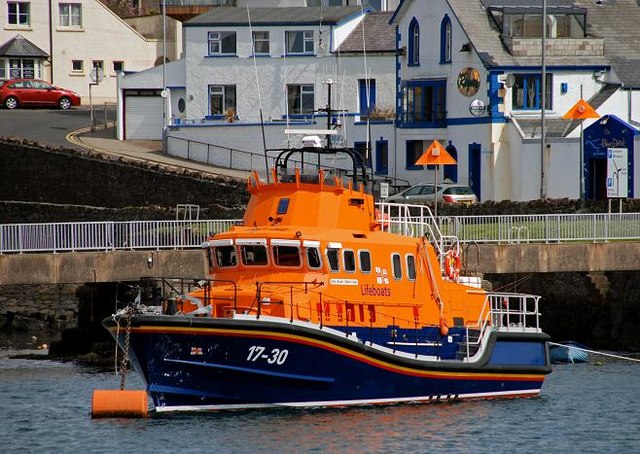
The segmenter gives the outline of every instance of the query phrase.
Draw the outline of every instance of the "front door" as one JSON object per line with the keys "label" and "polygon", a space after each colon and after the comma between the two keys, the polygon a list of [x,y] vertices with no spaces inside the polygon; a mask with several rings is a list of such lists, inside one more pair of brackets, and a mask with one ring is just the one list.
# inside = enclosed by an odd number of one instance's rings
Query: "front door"
{"label": "front door", "polygon": [[481,145],[476,143],[469,144],[469,186],[476,195],[479,201],[481,201]]}

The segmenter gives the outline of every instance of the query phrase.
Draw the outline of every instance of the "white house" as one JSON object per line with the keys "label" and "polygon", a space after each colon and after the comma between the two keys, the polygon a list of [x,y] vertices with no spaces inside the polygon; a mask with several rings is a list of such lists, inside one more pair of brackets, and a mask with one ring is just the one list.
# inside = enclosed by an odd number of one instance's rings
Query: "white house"
{"label": "white house", "polygon": [[[636,25],[640,19],[640,8],[636,1],[551,0],[547,1],[544,84],[542,78],[542,2],[511,0],[403,0],[391,20],[397,27],[399,47],[403,50],[398,73],[396,170],[412,182],[434,178],[435,169],[424,169],[413,164],[434,138],[447,145],[458,161],[457,165],[439,169],[441,176],[469,184],[481,200],[528,200],[543,197],[604,198],[612,181],[607,172],[607,149],[613,147],[626,150],[628,173],[626,196],[637,197],[640,172],[633,172],[636,160],[640,102],[637,91],[640,86],[640,32]],[[582,97],[603,116],[602,120],[584,120],[591,138],[580,146],[581,124],[561,118]],[[543,110],[545,122],[545,140],[541,141]],[[608,126],[626,124],[615,129]]]}
{"label": "white house", "polygon": [[[299,134],[284,134],[287,129],[327,129],[328,125],[339,133],[331,139],[336,143],[371,149],[370,162],[375,171],[383,176],[390,173],[389,149],[393,149],[393,125],[395,96],[395,33],[389,23],[391,13],[370,13],[358,6],[317,8],[305,7],[277,8],[215,8],[183,24],[184,36],[184,83],[165,74],[168,97],[164,108],[167,115],[167,151],[172,154],[229,165],[228,149],[234,149],[236,166],[244,157],[256,159],[244,151],[262,155],[264,146],[271,148],[285,146],[301,139]],[[121,81],[122,98],[126,99],[140,88],[133,75],[126,75]],[[119,138],[143,138],[131,130],[125,117]],[[331,89],[331,108],[338,111],[329,118],[321,110],[327,107],[329,86]],[[145,138],[161,138],[161,128],[156,128],[154,135]],[[255,169],[255,160],[245,165]],[[225,162],[214,162],[216,156]]]}
{"label": "white house", "polygon": [[92,69],[99,67],[104,77],[100,83],[91,87],[94,101],[115,101],[117,93],[117,73],[121,71],[140,71],[154,66],[163,55],[163,39],[147,38],[126,23],[98,0],[52,0],[48,1],[0,0],[0,18],[4,25],[0,28],[0,80],[17,77],[38,78],[75,91],[81,95],[84,103],[88,103],[89,87]]}

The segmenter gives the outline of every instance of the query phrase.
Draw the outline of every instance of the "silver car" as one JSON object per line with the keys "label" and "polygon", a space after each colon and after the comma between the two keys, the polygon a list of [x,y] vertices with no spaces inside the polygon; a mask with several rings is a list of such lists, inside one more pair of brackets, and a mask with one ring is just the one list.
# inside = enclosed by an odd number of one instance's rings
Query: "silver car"
{"label": "silver car", "polygon": [[436,192],[434,184],[426,183],[415,185],[389,197],[384,201],[395,203],[422,204],[429,203],[433,203],[437,193],[437,198],[440,203],[450,203],[473,204],[477,203],[477,197],[469,187],[461,184],[447,183],[439,184]]}

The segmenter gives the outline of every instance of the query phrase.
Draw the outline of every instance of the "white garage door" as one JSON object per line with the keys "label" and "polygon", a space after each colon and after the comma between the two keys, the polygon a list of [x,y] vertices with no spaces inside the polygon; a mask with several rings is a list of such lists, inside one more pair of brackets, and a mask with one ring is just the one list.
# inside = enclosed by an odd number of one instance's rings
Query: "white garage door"
{"label": "white garage door", "polygon": [[125,139],[162,140],[163,110],[163,98],[159,96],[125,96],[125,123],[124,127],[125,135]]}

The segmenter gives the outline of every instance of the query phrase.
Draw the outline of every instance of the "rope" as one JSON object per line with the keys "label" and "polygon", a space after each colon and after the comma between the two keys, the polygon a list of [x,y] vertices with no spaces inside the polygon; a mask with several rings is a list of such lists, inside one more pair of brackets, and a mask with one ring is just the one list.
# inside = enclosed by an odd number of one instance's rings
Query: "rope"
{"label": "rope", "polygon": [[635,362],[640,362],[640,359],[632,358],[624,356],[607,353],[597,351],[584,348],[577,347],[573,345],[567,345],[553,342],[549,342],[547,344],[561,347],[574,349],[594,354],[613,358],[625,360]]}

